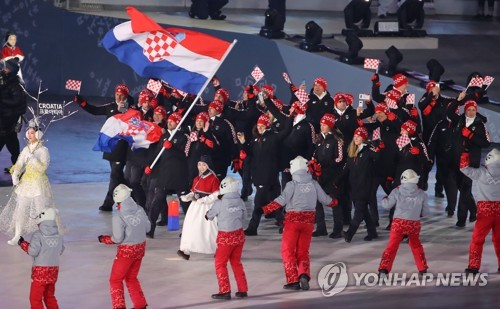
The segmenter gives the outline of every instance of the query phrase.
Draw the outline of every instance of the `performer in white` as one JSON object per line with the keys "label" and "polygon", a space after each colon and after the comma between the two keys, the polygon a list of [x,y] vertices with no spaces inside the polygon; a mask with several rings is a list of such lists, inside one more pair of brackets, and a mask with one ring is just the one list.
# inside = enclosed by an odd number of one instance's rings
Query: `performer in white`
{"label": "performer in white", "polygon": [[13,246],[17,244],[20,236],[28,234],[38,230],[37,223],[37,216],[44,208],[54,208],[54,203],[51,188],[47,175],[45,173],[49,165],[50,160],[49,151],[43,144],[42,138],[43,133],[39,128],[36,122],[32,120],[26,133],[26,138],[28,142],[20,154],[15,164],[11,169],[13,186],[12,194],[7,204],[0,214],[0,231],[8,235],[14,237],[7,243]]}
{"label": "performer in white", "polygon": [[202,155],[198,164],[199,176],[194,178],[192,188],[189,194],[181,196],[181,200],[186,201],[192,201],[186,214],[183,224],[180,248],[177,252],[177,254],[188,261],[191,252],[207,254],[211,254],[215,253],[216,247],[216,239],[218,230],[216,221],[209,221],[205,220],[205,214],[213,205],[219,194],[219,180],[211,168],[211,161],[210,157],[206,155]]}

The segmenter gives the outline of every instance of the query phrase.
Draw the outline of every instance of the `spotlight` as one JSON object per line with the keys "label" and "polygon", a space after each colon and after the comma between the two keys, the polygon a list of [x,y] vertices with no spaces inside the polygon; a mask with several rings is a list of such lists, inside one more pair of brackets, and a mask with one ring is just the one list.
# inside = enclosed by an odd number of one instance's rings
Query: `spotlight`
{"label": "spotlight", "polygon": [[[425,30],[414,30],[417,29],[422,29],[425,17],[425,13],[423,8],[424,4],[424,0],[406,0],[400,7],[397,12],[398,20],[402,35],[409,36],[426,36]],[[413,27],[409,24],[415,22],[415,26]]]}
{"label": "spotlight", "polygon": [[306,24],[305,29],[306,29],[305,33],[305,37],[304,41],[299,44],[299,47],[304,50],[311,52],[318,52],[323,50],[323,46],[321,45],[322,41],[323,30],[318,24],[313,21],[311,21]]}
{"label": "spotlight", "polygon": [[272,39],[279,38],[284,38],[285,34],[283,31],[284,25],[284,18],[277,10],[273,9],[269,9],[265,11],[265,25],[261,29],[259,35]]}
{"label": "spotlight", "polygon": [[354,34],[353,32],[349,32],[346,37],[346,42],[348,45],[348,52],[343,55],[339,58],[341,62],[347,63],[350,64],[361,64],[364,62],[364,58],[358,56],[359,51],[363,48],[363,44],[359,37]]}
{"label": "spotlight", "polygon": [[445,70],[443,66],[435,59],[432,59],[428,61],[426,65],[428,70],[429,70],[429,80],[432,80],[438,83],[439,83],[442,75],[444,74]]}
{"label": "spotlight", "polygon": [[385,52],[389,60],[389,62],[387,67],[380,68],[379,72],[382,74],[393,77],[392,76],[397,72],[397,67],[399,63],[403,60],[403,56],[401,52],[394,46],[390,46]]}
{"label": "spotlight", "polygon": [[[354,32],[358,37],[365,36],[373,36],[373,31],[366,29],[370,27],[371,16],[371,12],[370,8],[372,0],[353,0],[344,8],[344,13],[346,28],[342,30],[342,35],[348,36],[347,35],[348,32]],[[360,23],[360,26],[356,25],[356,23]]]}

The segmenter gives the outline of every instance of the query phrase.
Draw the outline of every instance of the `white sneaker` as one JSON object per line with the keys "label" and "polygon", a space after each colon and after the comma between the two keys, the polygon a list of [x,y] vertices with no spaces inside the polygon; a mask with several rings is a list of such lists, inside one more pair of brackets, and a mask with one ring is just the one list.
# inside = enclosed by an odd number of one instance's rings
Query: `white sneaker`
{"label": "white sneaker", "polygon": [[12,240],[7,241],[8,244],[12,246],[13,246],[17,245],[17,241],[14,239],[10,239]]}

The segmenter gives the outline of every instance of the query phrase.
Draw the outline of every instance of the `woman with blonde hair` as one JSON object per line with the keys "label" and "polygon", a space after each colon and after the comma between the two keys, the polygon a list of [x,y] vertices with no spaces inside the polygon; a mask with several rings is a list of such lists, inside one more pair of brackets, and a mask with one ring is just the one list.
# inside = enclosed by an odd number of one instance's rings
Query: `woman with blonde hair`
{"label": "woman with blonde hair", "polygon": [[374,174],[374,162],[378,157],[378,149],[367,143],[368,135],[368,131],[363,127],[359,127],[355,130],[353,139],[349,145],[348,150],[348,158],[343,170],[336,181],[337,184],[346,176],[355,211],[348,230],[344,234],[345,241],[350,243],[359,226],[361,221],[365,221],[368,233],[364,240],[369,241],[378,237],[375,226],[368,210],[368,204],[370,200],[372,183]]}

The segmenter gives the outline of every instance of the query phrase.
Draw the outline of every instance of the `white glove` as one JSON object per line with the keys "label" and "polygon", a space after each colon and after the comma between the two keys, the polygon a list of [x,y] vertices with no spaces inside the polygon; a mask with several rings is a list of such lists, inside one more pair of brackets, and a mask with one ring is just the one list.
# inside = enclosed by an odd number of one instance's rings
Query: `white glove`
{"label": "white glove", "polygon": [[12,176],[12,180],[13,186],[17,186],[18,185],[20,181],[19,179],[19,175],[17,173],[13,173]]}
{"label": "white glove", "polygon": [[183,195],[180,197],[181,201],[186,202],[192,201],[194,196],[194,194],[195,193],[191,192],[185,195]]}

